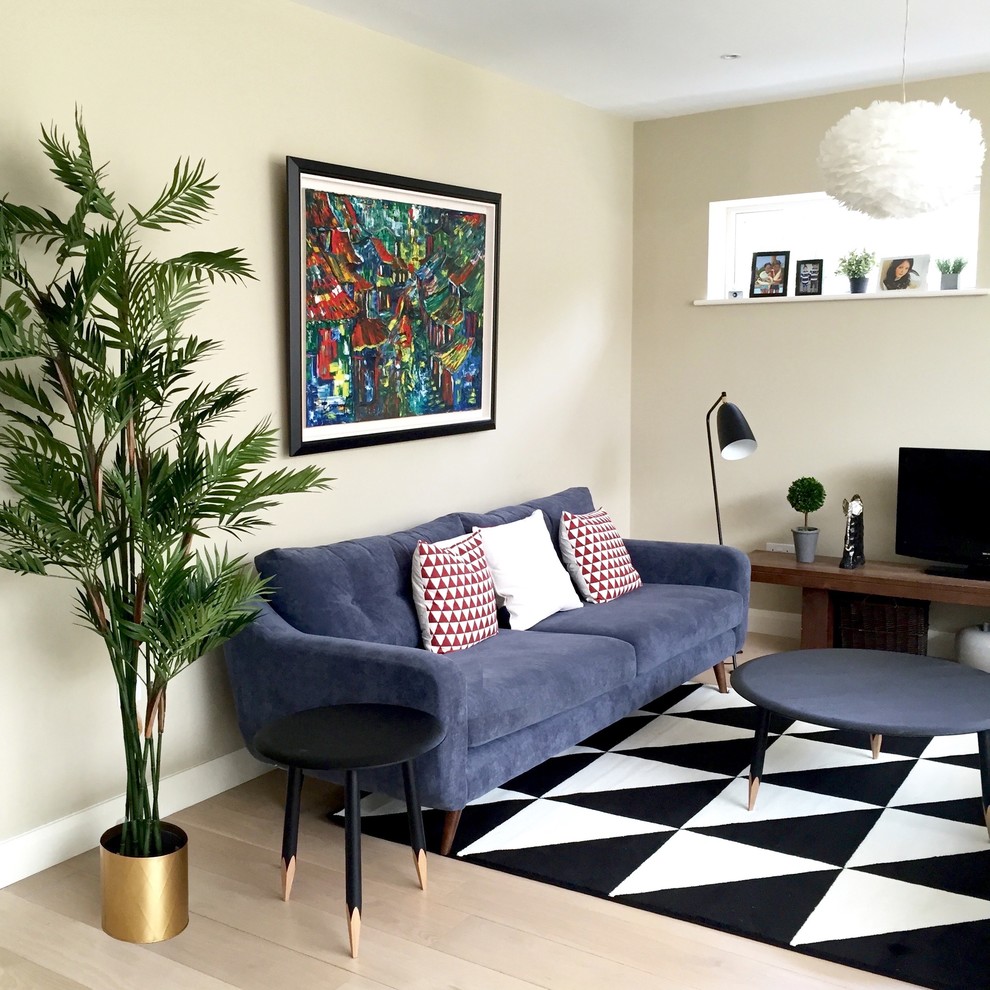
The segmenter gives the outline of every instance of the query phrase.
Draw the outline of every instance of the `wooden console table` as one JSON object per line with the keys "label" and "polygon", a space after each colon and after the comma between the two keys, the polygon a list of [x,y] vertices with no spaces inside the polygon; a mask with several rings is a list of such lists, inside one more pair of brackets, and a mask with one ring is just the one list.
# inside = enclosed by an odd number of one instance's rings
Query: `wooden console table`
{"label": "wooden console table", "polygon": [[832,647],[834,631],[834,593],[854,593],[965,605],[990,607],[990,581],[985,581],[925,574],[922,565],[897,562],[868,562],[860,568],[849,570],[839,568],[839,557],[817,557],[813,564],[798,563],[792,554],[755,550],[749,554],[752,568],[751,581],[802,588],[801,647],[807,649]]}

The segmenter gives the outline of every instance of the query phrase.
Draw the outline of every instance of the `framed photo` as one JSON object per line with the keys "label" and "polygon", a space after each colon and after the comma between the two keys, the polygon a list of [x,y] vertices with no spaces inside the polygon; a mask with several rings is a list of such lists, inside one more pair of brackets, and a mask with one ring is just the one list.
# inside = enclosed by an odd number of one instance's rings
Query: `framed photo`
{"label": "framed photo", "polygon": [[290,157],[286,159],[288,216],[290,455],[494,429],[500,194]]}
{"label": "framed photo", "polygon": [[806,259],[795,261],[795,296],[802,296],[821,295],[823,275],[822,271],[823,259]]}
{"label": "framed photo", "polygon": [[753,256],[749,297],[779,296],[787,296],[789,251],[777,251],[775,252],[756,252]]}
{"label": "framed photo", "polygon": [[881,259],[880,270],[879,287],[881,291],[892,291],[910,289],[927,289],[928,273],[930,261],[930,255],[920,255],[908,256]]}

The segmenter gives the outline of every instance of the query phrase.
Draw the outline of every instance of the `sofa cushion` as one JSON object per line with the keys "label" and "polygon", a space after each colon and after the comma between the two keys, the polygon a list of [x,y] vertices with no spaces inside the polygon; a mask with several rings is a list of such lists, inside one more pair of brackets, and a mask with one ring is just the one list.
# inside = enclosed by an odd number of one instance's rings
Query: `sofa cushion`
{"label": "sofa cushion", "polygon": [[592,511],[595,507],[589,488],[584,487],[572,487],[550,496],[534,499],[524,503],[506,506],[483,513],[459,513],[466,532],[475,526],[482,528],[520,520],[530,515],[535,508],[542,512],[555,549],[559,556],[558,539],[560,519],[563,512],[584,513]]}
{"label": "sofa cushion", "polygon": [[475,528],[475,532],[480,535],[497,594],[508,612],[510,628],[526,630],[548,616],[562,609],[580,608],[582,604],[563,565],[556,555],[541,512],[534,509],[530,515],[520,520],[491,527]]}
{"label": "sofa cushion", "polygon": [[431,543],[462,535],[465,531],[458,514],[448,514],[410,530],[315,547],[270,549],[254,559],[261,577],[271,579],[273,608],[291,624],[302,632],[397,645],[421,646],[420,624],[412,601],[411,576],[412,555],[420,539]]}
{"label": "sofa cushion", "polygon": [[577,707],[634,679],[636,672],[636,656],[630,644],[611,638],[595,636],[547,635],[530,631],[500,630],[496,636],[450,656],[449,662],[457,665],[464,675],[468,710],[468,745],[474,747],[543,721],[550,717]]}
{"label": "sofa cushion", "polygon": [[639,673],[651,670],[669,658],[701,644],[738,626],[745,618],[743,597],[736,592],[723,589],[694,586],[646,584],[608,603],[588,604],[580,610],[556,613],[533,627],[533,632],[591,634],[625,640],[635,648]]}
{"label": "sofa cushion", "polygon": [[485,556],[480,531],[472,534],[436,543],[419,542],[412,560],[412,581],[413,597],[420,623],[424,647],[435,653],[457,652],[497,634],[496,597],[492,574]]}
{"label": "sofa cushion", "polygon": [[565,511],[561,516],[559,541],[563,560],[576,586],[586,600],[601,603],[614,599],[642,585],[641,577],[633,565],[624,543],[607,511],[600,509],[590,513],[574,514]]}

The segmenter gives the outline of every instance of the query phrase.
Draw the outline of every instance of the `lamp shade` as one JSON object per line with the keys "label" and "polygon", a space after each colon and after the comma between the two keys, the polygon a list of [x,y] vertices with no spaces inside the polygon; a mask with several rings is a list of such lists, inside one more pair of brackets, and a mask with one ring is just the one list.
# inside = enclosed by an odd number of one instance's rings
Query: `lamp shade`
{"label": "lamp shade", "polygon": [[927,101],[875,101],[866,108],[855,108],[827,131],[820,145],[818,162],[825,178],[825,191],[850,209],[878,218],[906,218],[943,208],[978,185],[985,154],[981,123],[948,99],[938,104]]}
{"label": "lamp shade", "polygon": [[716,423],[718,442],[722,457],[728,460],[737,460],[750,456],[757,448],[757,441],[746,419],[735,404],[723,401],[718,408]]}

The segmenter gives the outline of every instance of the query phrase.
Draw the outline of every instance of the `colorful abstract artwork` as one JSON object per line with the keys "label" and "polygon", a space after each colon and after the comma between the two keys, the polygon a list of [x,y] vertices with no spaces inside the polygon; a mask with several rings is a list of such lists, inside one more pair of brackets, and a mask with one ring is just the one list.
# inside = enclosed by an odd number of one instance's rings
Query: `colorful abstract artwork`
{"label": "colorful abstract artwork", "polygon": [[290,218],[290,293],[292,454],[494,428],[494,388],[499,195],[290,158],[287,162]]}

